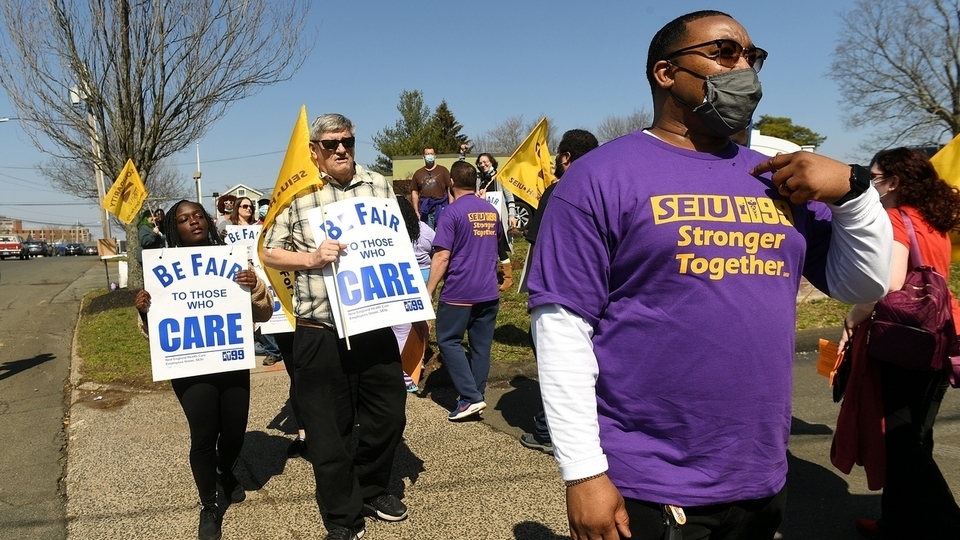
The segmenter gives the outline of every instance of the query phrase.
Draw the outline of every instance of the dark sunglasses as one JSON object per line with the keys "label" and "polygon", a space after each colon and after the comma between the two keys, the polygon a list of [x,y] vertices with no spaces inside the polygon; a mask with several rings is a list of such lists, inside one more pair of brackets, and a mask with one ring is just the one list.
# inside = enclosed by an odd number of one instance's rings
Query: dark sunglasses
{"label": "dark sunglasses", "polygon": [[243,209],[252,209],[252,206],[250,205],[241,205],[240,208]]}
{"label": "dark sunglasses", "polygon": [[[767,51],[757,47],[745,48],[735,41],[727,39],[718,39],[682,48],[668,55],[665,59],[669,60],[681,54],[687,54],[694,52],[713,59],[720,65],[729,68],[733,68],[742,56],[751,68],[759,72],[768,55]],[[711,45],[718,49],[713,53],[705,53],[701,51],[694,51],[694,49]]]}
{"label": "dark sunglasses", "polygon": [[311,140],[311,143],[318,144],[328,151],[336,151],[341,143],[345,149],[349,149],[354,148],[356,140],[354,136],[342,138],[343,139],[321,140]]}

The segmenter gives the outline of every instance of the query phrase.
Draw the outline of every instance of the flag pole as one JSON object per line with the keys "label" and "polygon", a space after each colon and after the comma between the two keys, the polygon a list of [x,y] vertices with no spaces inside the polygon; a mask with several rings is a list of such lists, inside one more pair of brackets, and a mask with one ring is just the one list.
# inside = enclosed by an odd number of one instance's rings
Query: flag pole
{"label": "flag pole", "polygon": [[[336,304],[338,309],[343,330],[347,351],[351,350],[350,335],[349,337],[347,320],[342,302],[340,300],[338,274],[338,264],[339,254],[337,259],[331,263],[331,268],[334,284],[334,289],[333,300]],[[320,204],[320,208],[325,220],[326,218],[326,212],[322,197],[318,197]],[[328,298],[330,296],[328,290]]]}

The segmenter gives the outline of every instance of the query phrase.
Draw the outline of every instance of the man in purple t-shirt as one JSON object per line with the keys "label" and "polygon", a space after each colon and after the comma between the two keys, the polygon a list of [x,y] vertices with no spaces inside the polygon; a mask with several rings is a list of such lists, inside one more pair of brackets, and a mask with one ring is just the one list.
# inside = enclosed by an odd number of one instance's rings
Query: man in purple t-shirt
{"label": "man in purple t-shirt", "polygon": [[[442,278],[444,285],[440,293],[436,323],[437,341],[446,366],[460,395],[457,405],[447,417],[452,421],[458,421],[481,413],[485,408],[484,395],[490,364],[490,355],[497,314],[499,309],[499,293],[496,272],[498,258],[497,239],[501,229],[499,217],[494,207],[475,193],[476,169],[464,161],[458,161],[450,168],[453,185],[453,201],[445,208],[437,225],[433,256],[427,288],[431,298]],[[472,355],[469,361],[461,344],[466,330]]]}
{"label": "man in purple t-shirt", "polygon": [[805,151],[768,158],[730,141],[730,137],[748,126],[761,94],[758,73],[767,53],[754,46],[745,29],[727,13],[701,10],[675,19],[654,35],[645,67],[654,98],[654,125],[604,144],[573,163],[555,190],[539,231],[528,283],[542,394],[555,454],[565,485],[571,535],[579,540],[630,537],[634,540],[669,538],[772,539],[783,517],[790,422],[795,302],[801,275],[845,304],[882,296],[888,282],[892,235],[876,191],[869,189],[869,172]]}

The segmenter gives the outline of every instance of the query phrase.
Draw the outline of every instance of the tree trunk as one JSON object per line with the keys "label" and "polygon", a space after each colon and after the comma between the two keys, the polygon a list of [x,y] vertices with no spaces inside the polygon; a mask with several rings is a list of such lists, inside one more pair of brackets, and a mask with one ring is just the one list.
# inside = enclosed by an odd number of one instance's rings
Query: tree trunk
{"label": "tree trunk", "polygon": [[142,264],[136,260],[141,251],[138,236],[138,229],[135,223],[125,226],[126,232],[127,254],[128,261],[127,266],[128,275],[127,282],[128,289],[133,290],[138,290],[143,289],[143,275]]}

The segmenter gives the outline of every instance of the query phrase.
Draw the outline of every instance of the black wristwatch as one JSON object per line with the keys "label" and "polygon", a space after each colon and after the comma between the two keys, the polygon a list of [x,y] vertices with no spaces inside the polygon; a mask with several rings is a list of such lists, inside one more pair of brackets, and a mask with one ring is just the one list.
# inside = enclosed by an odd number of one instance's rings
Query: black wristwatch
{"label": "black wristwatch", "polygon": [[850,190],[843,196],[832,204],[840,206],[858,197],[868,189],[871,185],[871,173],[865,168],[856,164],[851,164],[850,186]]}

